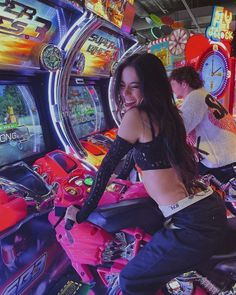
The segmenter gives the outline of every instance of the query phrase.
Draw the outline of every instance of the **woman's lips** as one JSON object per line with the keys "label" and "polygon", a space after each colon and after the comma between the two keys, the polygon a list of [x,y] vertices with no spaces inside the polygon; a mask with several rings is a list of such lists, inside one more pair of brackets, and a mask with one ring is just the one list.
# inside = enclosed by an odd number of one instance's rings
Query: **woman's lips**
{"label": "woman's lips", "polygon": [[125,102],[125,107],[127,108],[129,108],[136,105],[134,104],[137,103],[133,101],[131,102]]}

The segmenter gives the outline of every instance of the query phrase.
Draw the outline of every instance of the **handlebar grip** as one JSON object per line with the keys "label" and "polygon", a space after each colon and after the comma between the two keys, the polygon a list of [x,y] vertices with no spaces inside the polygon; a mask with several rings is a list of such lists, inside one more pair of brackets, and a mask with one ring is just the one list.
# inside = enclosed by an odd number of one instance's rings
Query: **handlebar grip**
{"label": "handlebar grip", "polygon": [[67,219],[65,225],[65,229],[67,230],[71,230],[72,229],[75,222],[73,220],[69,219]]}
{"label": "handlebar grip", "polygon": [[222,188],[224,185],[224,183],[219,180],[215,177],[213,176],[210,180],[212,183],[220,188]]}

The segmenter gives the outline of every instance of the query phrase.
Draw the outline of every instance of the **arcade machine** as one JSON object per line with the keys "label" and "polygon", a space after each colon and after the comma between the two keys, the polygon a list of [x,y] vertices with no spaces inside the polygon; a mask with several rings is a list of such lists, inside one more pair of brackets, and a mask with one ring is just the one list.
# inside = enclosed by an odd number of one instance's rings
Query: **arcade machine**
{"label": "arcade machine", "polygon": [[[52,209],[55,190],[55,186],[49,184],[34,170],[32,165],[35,160],[49,152],[54,153],[54,159],[60,159],[60,151],[56,152],[59,146],[59,141],[51,127],[47,95],[47,84],[49,71],[58,71],[63,65],[63,52],[56,46],[67,32],[75,14],[74,9],[67,3],[60,2],[62,6],[55,6],[48,2],[24,0],[12,1],[1,1],[0,8],[1,21],[0,30],[1,50],[0,61],[0,190],[0,294],[50,294],[52,286],[68,271],[69,262],[67,257],[55,238],[54,231],[48,221],[48,213]],[[69,157],[68,163],[72,164],[71,169],[75,168],[80,164]]]}
{"label": "arcade machine", "polygon": [[[232,103],[234,100],[234,93],[235,81],[234,77],[235,69],[235,61],[233,57],[231,57],[231,48],[230,43],[233,38],[233,32],[231,28],[232,12],[225,8],[218,6],[214,6],[213,9],[211,23],[206,29],[205,36],[195,36],[196,42],[194,47],[193,38],[187,45],[187,51],[189,51],[188,55],[193,57],[188,59],[188,63],[192,64],[200,74],[204,83],[204,87],[215,97],[219,100],[230,113],[232,113]],[[199,49],[198,53],[196,49]]]}
{"label": "arcade machine", "polygon": [[63,145],[66,151],[75,155],[80,159],[84,159],[96,168],[99,166],[116,134],[116,125],[109,109],[108,94],[109,80],[119,60],[129,54],[136,51],[139,47],[135,39],[129,34],[134,16],[135,11],[131,1],[94,1],[89,0],[85,1],[84,13],[67,33],[61,41],[59,46],[65,53],[65,59],[64,66],[56,73],[50,73],[49,97],[51,106],[51,110],[54,126]]}

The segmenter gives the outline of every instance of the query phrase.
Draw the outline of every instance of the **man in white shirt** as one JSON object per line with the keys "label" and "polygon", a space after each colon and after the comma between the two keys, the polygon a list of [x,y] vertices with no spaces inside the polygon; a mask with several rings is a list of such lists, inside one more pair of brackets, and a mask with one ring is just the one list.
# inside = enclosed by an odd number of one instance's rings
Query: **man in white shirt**
{"label": "man in white shirt", "polygon": [[202,174],[211,173],[221,180],[233,177],[236,173],[236,123],[233,118],[218,100],[215,98],[203,88],[203,82],[198,74],[192,66],[185,66],[184,67],[173,70],[170,76],[170,80],[173,92],[174,92],[177,98],[183,98],[184,102],[180,108],[188,136],[189,141],[197,148],[200,155],[199,172]]}

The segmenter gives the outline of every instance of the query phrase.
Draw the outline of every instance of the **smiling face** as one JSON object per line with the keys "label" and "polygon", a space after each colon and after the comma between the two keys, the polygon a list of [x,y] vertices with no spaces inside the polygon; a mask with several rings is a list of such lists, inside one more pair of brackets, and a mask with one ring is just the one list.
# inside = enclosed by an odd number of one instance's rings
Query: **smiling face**
{"label": "smiling face", "polygon": [[139,105],[142,101],[142,96],[140,88],[140,84],[139,79],[135,70],[133,67],[127,66],[129,67],[124,68],[124,69],[121,76],[120,90],[120,94],[123,100],[126,111],[129,109]]}

